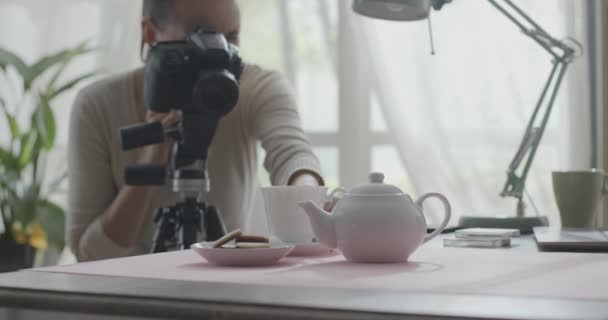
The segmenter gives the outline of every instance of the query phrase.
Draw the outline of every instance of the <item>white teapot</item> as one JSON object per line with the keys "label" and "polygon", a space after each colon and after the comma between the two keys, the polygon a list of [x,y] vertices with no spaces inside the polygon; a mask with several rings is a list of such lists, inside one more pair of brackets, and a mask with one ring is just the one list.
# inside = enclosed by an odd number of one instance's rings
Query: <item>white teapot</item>
{"label": "white teapot", "polygon": [[[409,195],[405,194],[397,187],[383,183],[385,176],[381,173],[371,173],[370,178],[370,184],[357,185],[337,203],[332,213],[328,213],[311,201],[300,202],[299,204],[308,215],[314,232],[320,243],[332,249],[338,248],[348,261],[358,263],[392,263],[405,262],[414,251],[421,245],[439,234],[447,225],[451,216],[451,207],[448,200],[443,195],[436,193],[430,193],[423,196],[415,202]],[[425,200],[432,197],[438,198],[443,203],[445,210],[445,216],[439,227],[431,234],[426,235],[427,225],[423,213],[422,205]]]}

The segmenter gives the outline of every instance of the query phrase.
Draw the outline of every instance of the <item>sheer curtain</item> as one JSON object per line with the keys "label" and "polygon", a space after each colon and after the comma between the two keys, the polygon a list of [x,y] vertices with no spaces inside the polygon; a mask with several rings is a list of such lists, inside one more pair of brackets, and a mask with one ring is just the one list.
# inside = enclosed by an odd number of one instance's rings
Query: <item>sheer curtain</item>
{"label": "sheer curtain", "polygon": [[[87,40],[96,50],[92,53],[75,60],[64,74],[64,80],[71,79],[76,75],[95,70],[98,70],[98,78],[133,68],[139,64],[139,42],[140,38],[139,17],[141,13],[141,1],[107,0],[55,0],[51,1],[29,0],[0,0],[0,46],[16,53],[30,64],[45,56],[66,48],[75,46]],[[58,98],[53,106],[57,123],[57,140],[55,150],[49,155],[50,167],[65,168],[66,146],[68,139],[68,125],[72,104],[79,88],[75,88]],[[21,93],[10,92],[14,88],[6,85],[7,81],[0,81],[0,91],[4,97],[15,98]],[[21,121],[27,126],[29,119],[25,117]],[[17,101],[8,101],[10,105],[15,105]],[[0,143],[6,142],[0,136]],[[64,193],[58,197],[66,198]],[[9,77],[16,75],[9,73]]]}
{"label": "sheer curtain", "polygon": [[[401,158],[416,193],[436,191],[446,194],[451,200],[456,214],[495,216],[515,214],[516,201],[499,197],[506,178],[506,170],[517,148],[537,99],[550,71],[550,56],[486,1],[463,0],[454,2],[432,16],[437,54],[431,56],[427,22],[400,23],[380,21],[356,16],[352,18],[352,25],[361,33],[373,72],[374,86],[388,125],[397,142]],[[590,165],[589,101],[586,58],[578,58],[569,71],[527,182],[528,214],[548,215],[554,224],[559,222],[551,185],[551,170],[581,168]],[[560,0],[556,1],[529,0],[516,2],[549,32],[558,38],[572,36],[584,44],[587,36],[585,25],[585,1]]]}
{"label": "sheer curtain", "polygon": [[[64,80],[71,79],[76,75],[95,70],[99,71],[99,77],[126,70],[139,64],[139,17],[141,13],[141,1],[129,0],[56,0],[51,1],[35,0],[0,0],[0,46],[16,53],[30,64],[47,55],[69,47],[73,47],[87,40],[92,46],[97,48],[95,52],[76,60],[64,74]],[[74,89],[58,98],[53,105],[57,124],[57,134],[56,147],[49,156],[49,168],[62,168],[55,172],[62,172],[66,166],[66,146],[68,139],[68,125],[72,104],[79,87]],[[7,81],[0,81],[0,93],[8,99],[9,106],[17,103],[20,92],[15,92],[13,87],[7,84],[18,79],[14,72],[9,72]],[[58,260],[55,251],[46,254],[43,261],[37,261],[42,265],[53,264]],[[71,263],[75,260],[66,249],[59,263]],[[66,192],[60,192],[55,200],[61,203],[66,203]],[[5,128],[1,128],[0,144],[5,143],[8,138],[4,136]],[[27,116],[20,119],[23,125],[28,125]]]}
{"label": "sheer curtain", "polygon": [[[0,0],[0,46],[15,52],[28,63],[32,63],[44,56],[65,48],[75,46],[87,40],[98,50],[94,53],[74,61],[74,65],[65,73],[65,79],[93,70],[99,70],[99,75],[102,76],[121,71],[137,65],[140,34],[139,27],[139,18],[141,7],[141,1],[107,0],[55,0],[51,1],[31,0]],[[58,99],[55,105],[58,124],[58,148],[56,154],[61,156],[63,148],[67,142],[68,122],[72,102],[77,90],[76,89]],[[0,88],[1,91],[9,88]]]}
{"label": "sheer curtain", "polygon": [[[516,201],[498,197],[506,177],[505,171],[517,148],[529,116],[551,67],[548,55],[485,1],[471,0],[455,1],[432,16],[437,54],[430,55],[427,24],[423,22],[401,23],[366,19],[351,12],[351,1],[256,0],[241,1],[243,16],[242,53],[247,61],[282,71],[295,83],[304,126],[314,143],[328,181],[334,186],[353,180],[360,182],[366,170],[380,170],[407,181],[399,185],[415,195],[431,191],[443,192],[452,200],[456,216],[464,214],[487,215],[513,215]],[[17,52],[29,62],[62,48],[89,40],[100,49],[75,63],[65,77],[94,69],[101,69],[100,77],[139,66],[139,18],[142,0],[0,0],[0,45]],[[584,56],[576,61],[569,71],[527,184],[529,193],[540,214],[549,215],[553,223],[558,221],[551,186],[551,170],[588,167],[590,143],[587,60]],[[556,37],[573,36],[585,45],[587,34],[585,19],[587,1],[569,0],[516,0],[519,5]],[[372,81],[374,93],[365,106],[356,110],[341,97],[359,86],[341,75],[337,62],[350,58],[353,48],[365,52],[367,66],[352,64],[352,68],[366,68]],[[77,89],[56,103],[59,135],[55,163],[62,165],[67,141],[68,121],[72,101]],[[352,132],[363,132],[366,138],[356,143],[364,146],[351,153]],[[357,170],[348,171],[354,178],[338,174],[353,163]],[[399,156],[386,161],[393,152],[393,139]],[[536,212],[528,198],[530,215]],[[344,41],[345,34],[355,35]],[[9,90],[0,84],[0,91]]]}

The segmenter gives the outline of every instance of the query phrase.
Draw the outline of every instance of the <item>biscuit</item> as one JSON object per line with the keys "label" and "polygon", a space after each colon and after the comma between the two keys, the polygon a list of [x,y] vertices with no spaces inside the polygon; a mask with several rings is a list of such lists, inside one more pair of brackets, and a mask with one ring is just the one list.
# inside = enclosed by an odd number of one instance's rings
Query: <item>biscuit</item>
{"label": "biscuit", "polygon": [[219,248],[223,246],[225,244],[233,240],[234,240],[242,234],[241,229],[237,229],[227,234],[213,243],[213,248]]}
{"label": "biscuit", "polygon": [[237,242],[236,244],[236,248],[247,249],[270,248],[271,247],[270,243],[250,242]]}
{"label": "biscuit", "polygon": [[256,235],[252,235],[240,234],[236,239],[237,242],[245,242],[264,243],[268,243],[270,242],[269,238],[262,236]]}

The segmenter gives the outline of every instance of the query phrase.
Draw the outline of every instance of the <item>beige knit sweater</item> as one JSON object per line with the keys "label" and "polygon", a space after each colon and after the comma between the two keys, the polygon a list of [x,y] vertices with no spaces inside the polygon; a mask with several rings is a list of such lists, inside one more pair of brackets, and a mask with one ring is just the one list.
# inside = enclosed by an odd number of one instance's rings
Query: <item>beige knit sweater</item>
{"label": "beige knit sweater", "polygon": [[[205,200],[219,208],[228,229],[243,228],[263,228],[265,224],[259,189],[257,144],[259,140],[267,153],[264,163],[274,185],[285,185],[292,174],[303,168],[319,173],[319,164],[302,129],[293,93],[287,81],[278,74],[252,65],[246,65],[241,81],[241,97],[235,109],[221,121],[210,149],[208,167],[212,191],[204,196]],[[76,99],[71,118],[69,152],[69,207],[67,219],[67,243],[80,261],[96,260],[149,253],[156,226],[153,221],[153,210],[149,213],[138,237],[137,245],[130,248],[120,247],[105,235],[101,223],[101,215],[110,205],[124,184],[123,172],[126,165],[135,163],[139,151],[122,152],[118,135],[120,127],[144,122],[138,114],[134,92],[135,70],[96,83],[82,90]],[[167,187],[160,187],[155,190],[154,202],[150,208],[174,205],[180,199]]]}

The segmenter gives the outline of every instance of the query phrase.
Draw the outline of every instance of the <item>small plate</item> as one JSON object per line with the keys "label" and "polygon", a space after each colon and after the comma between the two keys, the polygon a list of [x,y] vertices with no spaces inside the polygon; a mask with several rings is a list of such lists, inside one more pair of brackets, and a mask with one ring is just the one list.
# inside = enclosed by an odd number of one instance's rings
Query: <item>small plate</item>
{"label": "small plate", "polygon": [[211,264],[221,266],[264,266],[276,264],[280,260],[286,256],[294,249],[294,245],[279,243],[272,243],[272,248],[258,248],[254,249],[232,248],[213,248],[213,242],[202,242],[191,245],[191,249],[196,253],[205,259]]}

